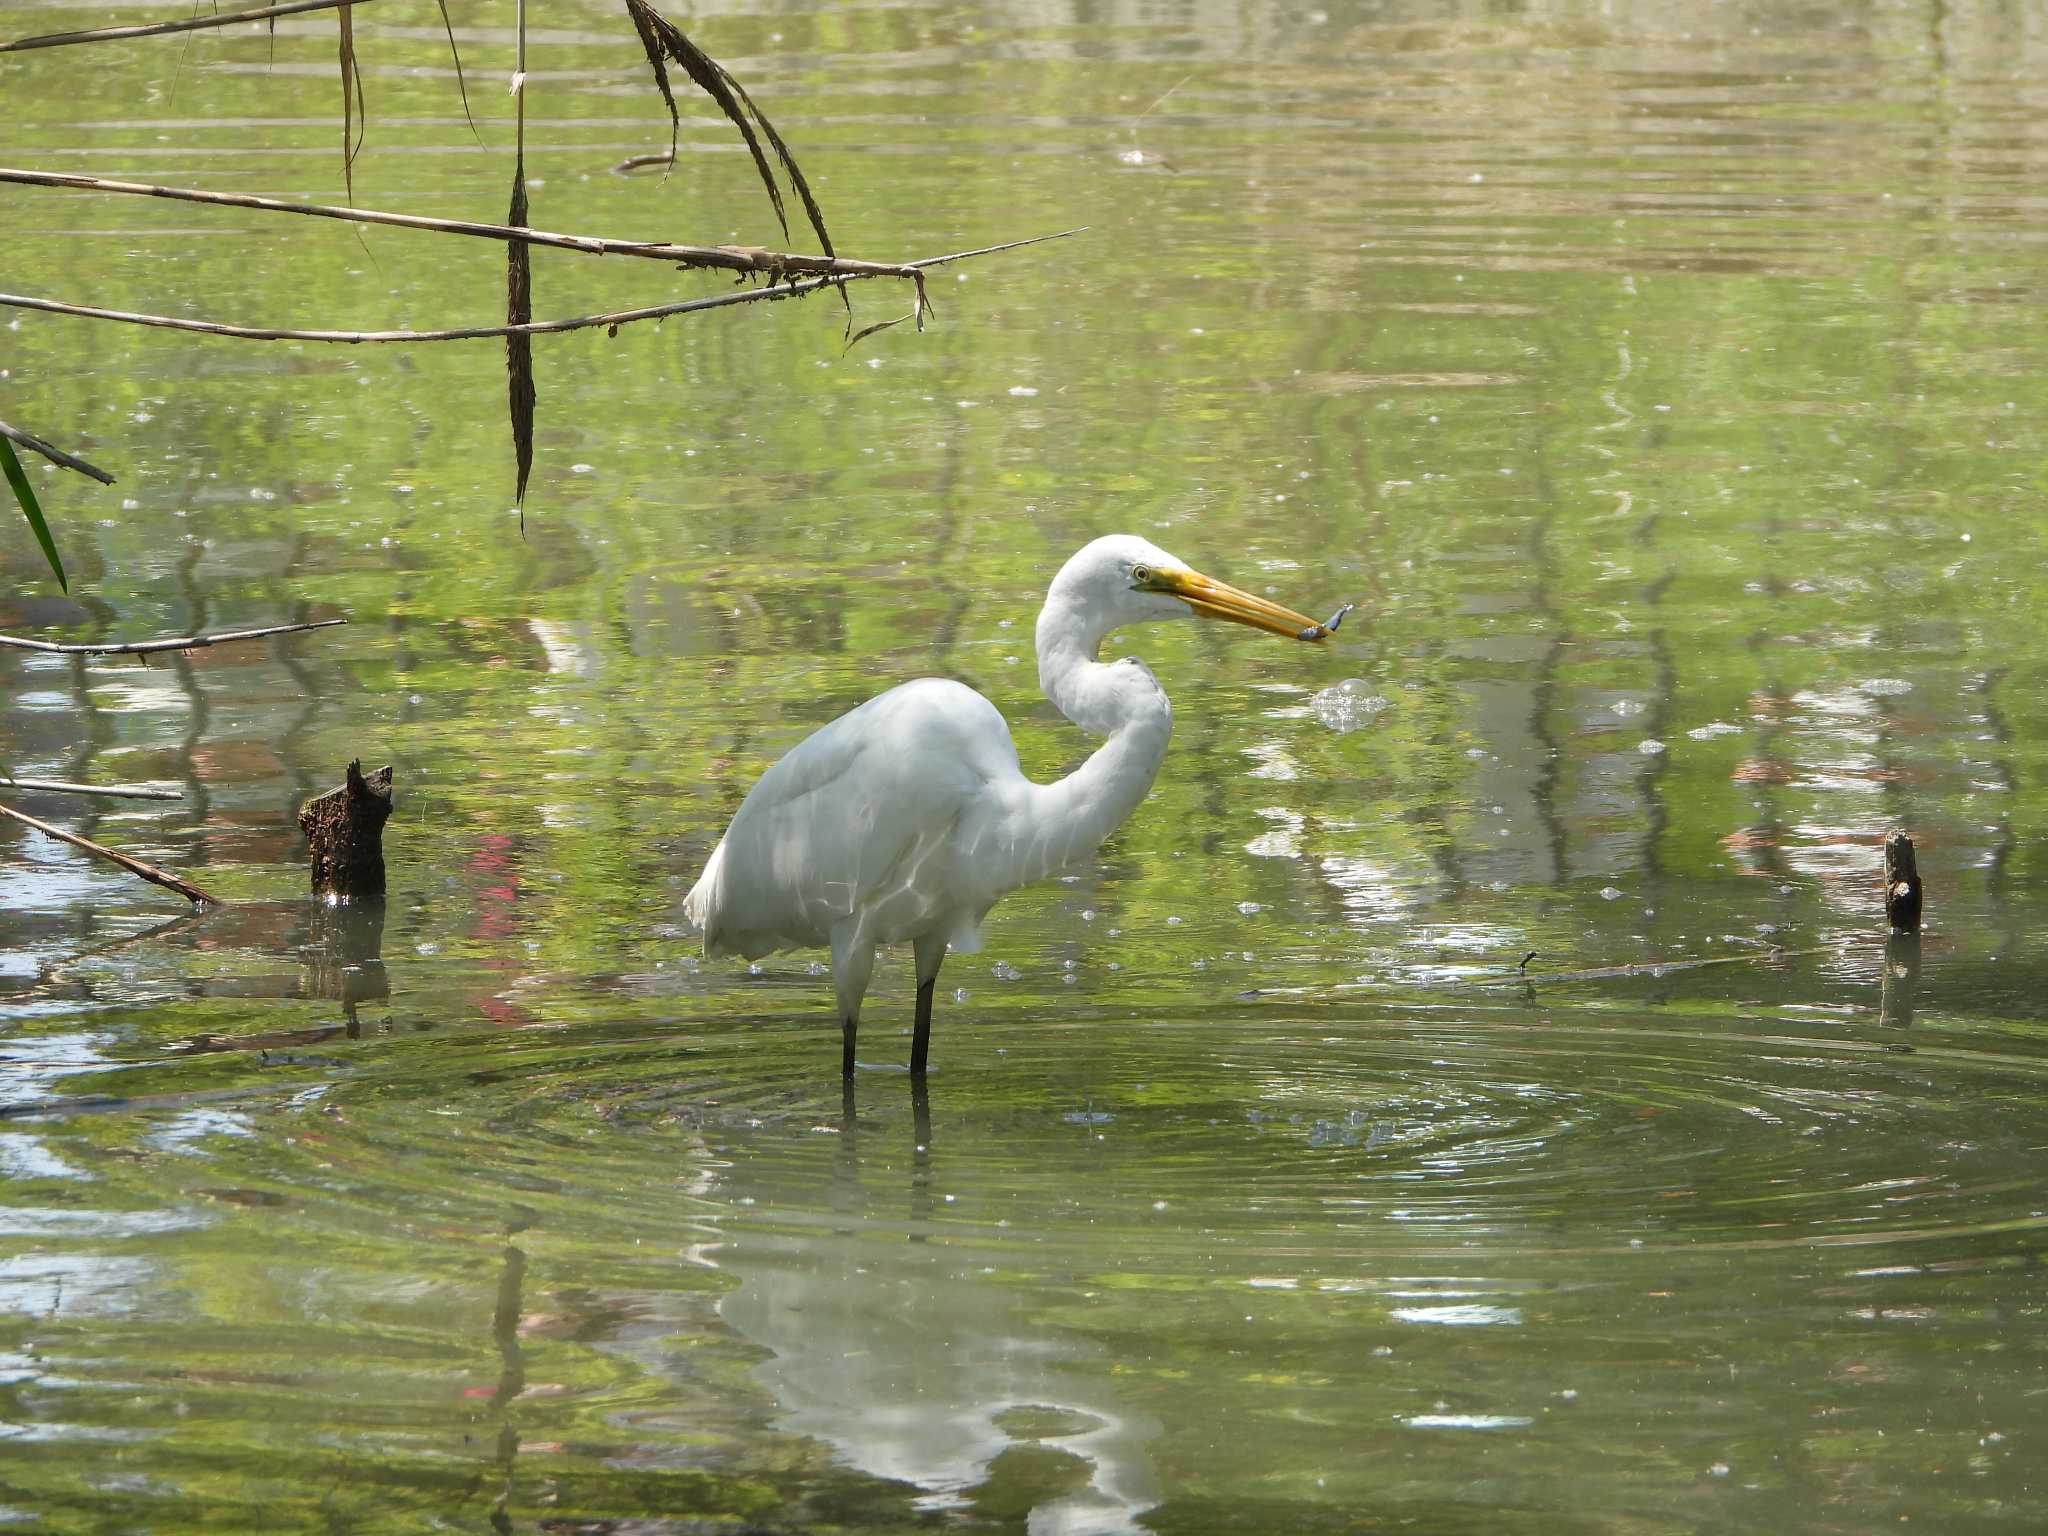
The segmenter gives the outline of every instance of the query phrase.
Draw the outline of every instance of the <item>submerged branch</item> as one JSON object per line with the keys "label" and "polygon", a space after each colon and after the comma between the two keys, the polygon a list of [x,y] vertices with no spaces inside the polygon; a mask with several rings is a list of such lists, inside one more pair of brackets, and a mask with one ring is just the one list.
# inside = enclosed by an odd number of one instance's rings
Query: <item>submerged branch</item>
{"label": "submerged branch", "polygon": [[1517,970],[1514,974],[1469,978],[1470,985],[1489,986],[1573,982],[1647,976],[1655,978],[1673,972],[1752,963],[1766,963],[1838,952],[1854,941],[1797,949],[1788,949],[1768,945],[1739,954],[1645,961],[1559,972],[1528,972]]}
{"label": "submerged branch", "polygon": [[434,330],[347,331],[246,326],[77,305],[30,296],[0,293],[0,305],[52,313],[241,339],[300,341],[342,344],[442,342],[546,334],[601,327],[611,329],[626,324],[742,304],[800,297],[834,286],[873,277],[903,277],[915,281],[928,268],[1083,233],[1079,228],[884,267],[877,265],[870,271],[818,277],[761,288],[750,288],[717,295],[595,315],[509,325],[474,326]]}
{"label": "submerged branch", "polygon": [[282,3],[229,13],[218,13],[165,22],[101,28],[65,33],[40,35],[0,44],[0,53],[186,32],[225,27],[319,10],[348,9],[372,0],[292,0]]}
{"label": "submerged branch", "polygon": [[224,904],[220,899],[176,875],[155,866],[39,820],[4,804],[0,804],[0,815],[13,819],[45,834],[112,862],[146,880],[164,887],[197,904],[217,906]]}
{"label": "submerged branch", "polygon": [[145,654],[193,649],[230,642],[319,629],[349,623],[348,618],[332,618],[246,630],[133,642],[62,643],[0,634],[0,648],[23,650],[62,655]]}
{"label": "submerged branch", "polygon": [[59,448],[32,434],[0,420],[0,436],[41,455],[62,467],[78,472],[107,485],[115,484],[113,475]]}
{"label": "submerged branch", "polygon": [[158,800],[180,800],[183,792],[138,785],[89,785],[64,781],[0,776],[0,789],[13,789],[43,793],[57,793],[101,797]]}

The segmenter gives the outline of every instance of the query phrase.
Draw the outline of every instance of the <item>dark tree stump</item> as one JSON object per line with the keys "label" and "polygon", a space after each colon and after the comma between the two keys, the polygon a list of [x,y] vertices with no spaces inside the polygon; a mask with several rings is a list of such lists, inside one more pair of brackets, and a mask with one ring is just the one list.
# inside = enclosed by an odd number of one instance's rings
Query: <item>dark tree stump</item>
{"label": "dark tree stump", "polygon": [[305,803],[298,822],[308,841],[312,889],[317,896],[340,901],[383,896],[387,888],[380,833],[392,809],[392,767],[387,765],[365,778],[358,760],[350,761],[344,785]]}
{"label": "dark tree stump", "polygon": [[1922,882],[1918,873],[1912,840],[1902,830],[1894,829],[1885,836],[1883,848],[1886,917],[1894,933],[1919,933],[1922,907]]}

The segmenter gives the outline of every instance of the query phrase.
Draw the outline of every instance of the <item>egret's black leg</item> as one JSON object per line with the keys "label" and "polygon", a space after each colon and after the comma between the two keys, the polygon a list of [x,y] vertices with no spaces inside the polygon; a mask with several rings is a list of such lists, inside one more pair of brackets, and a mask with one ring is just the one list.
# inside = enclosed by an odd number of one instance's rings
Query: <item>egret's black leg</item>
{"label": "egret's black leg", "polygon": [[843,1022],[842,1076],[851,1081],[855,1072],[855,1046],[857,1027],[857,1019],[849,1014]]}
{"label": "egret's black leg", "polygon": [[931,1128],[928,1084],[925,1077],[913,1077],[911,1086],[913,1114],[914,1140],[913,1162],[915,1166],[922,1168],[928,1163],[931,1143]]}
{"label": "egret's black leg", "polygon": [[916,1008],[910,1070],[913,1079],[922,1079],[926,1074],[928,1053],[936,980],[935,976],[919,984],[916,999]]}
{"label": "egret's black leg", "polygon": [[915,968],[918,984],[910,1071],[914,1082],[920,1082],[926,1073],[936,980],[947,951],[947,942],[943,933],[927,933],[914,940]]}

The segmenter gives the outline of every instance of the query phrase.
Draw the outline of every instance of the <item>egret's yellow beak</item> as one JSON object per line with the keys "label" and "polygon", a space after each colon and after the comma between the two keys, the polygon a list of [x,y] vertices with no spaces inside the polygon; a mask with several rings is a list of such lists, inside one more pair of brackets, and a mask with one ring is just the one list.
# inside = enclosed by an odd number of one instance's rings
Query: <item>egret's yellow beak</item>
{"label": "egret's yellow beak", "polygon": [[1189,604],[1198,615],[1229,620],[1303,641],[1321,642],[1334,632],[1352,605],[1346,604],[1326,623],[1191,570],[1157,570],[1150,574],[1149,589],[1176,596]]}

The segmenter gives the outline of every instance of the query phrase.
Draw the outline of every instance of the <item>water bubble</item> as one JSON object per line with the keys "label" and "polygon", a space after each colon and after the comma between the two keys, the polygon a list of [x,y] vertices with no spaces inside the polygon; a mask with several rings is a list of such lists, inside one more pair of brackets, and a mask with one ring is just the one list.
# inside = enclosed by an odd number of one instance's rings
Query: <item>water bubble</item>
{"label": "water bubble", "polygon": [[991,974],[995,979],[1003,981],[1012,981],[1020,979],[1022,974],[1015,966],[1006,961],[996,961],[991,968]]}
{"label": "water bubble", "polygon": [[1248,916],[1255,915],[1262,910],[1262,905],[1254,901],[1243,901],[1237,904],[1237,910],[1242,914]]}
{"label": "water bubble", "polygon": [[1647,756],[1654,756],[1662,754],[1667,750],[1666,745],[1663,741],[1653,738],[1646,738],[1638,743],[1637,750],[1641,754]]}
{"label": "water bubble", "polygon": [[1353,678],[1344,680],[1315,694],[1309,702],[1310,710],[1321,725],[1339,734],[1347,734],[1367,726],[1381,713],[1392,707],[1391,701],[1373,692],[1365,680]]}
{"label": "water bubble", "polygon": [[1619,888],[1612,885],[1607,885],[1598,892],[1603,900],[1612,901],[1620,899],[1623,893]]}

